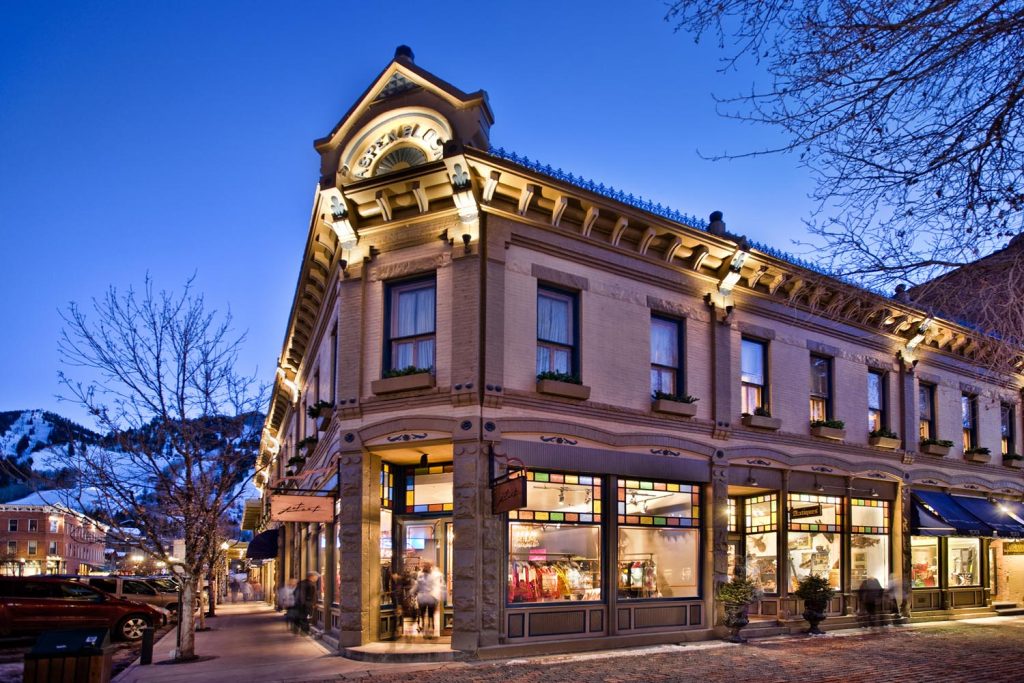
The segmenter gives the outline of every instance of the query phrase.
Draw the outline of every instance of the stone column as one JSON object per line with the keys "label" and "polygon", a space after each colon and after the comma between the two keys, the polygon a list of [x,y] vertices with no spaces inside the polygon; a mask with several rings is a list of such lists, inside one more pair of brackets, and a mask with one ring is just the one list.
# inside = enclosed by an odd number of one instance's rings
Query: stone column
{"label": "stone column", "polygon": [[898,427],[907,455],[904,459],[904,464],[912,463],[913,454],[917,452],[919,440],[919,421],[918,384],[914,371],[914,364],[901,363],[899,375],[900,379],[900,398]]}
{"label": "stone column", "polygon": [[490,512],[483,509],[485,491],[489,491],[487,454],[479,439],[478,419],[464,418],[458,426],[453,446],[454,460],[453,486],[454,502],[453,518],[454,530],[452,568],[453,575],[452,602],[454,613],[452,648],[474,653],[479,646],[482,628],[482,596],[489,591],[493,593],[497,589],[492,585],[484,586],[493,575],[493,568],[485,569],[485,564],[492,564],[498,552],[483,549],[485,543],[493,546],[494,538],[488,539],[481,529],[484,516]]}
{"label": "stone column", "polygon": [[712,365],[713,392],[712,405],[714,425],[713,435],[717,438],[728,439],[730,434],[732,417],[736,403],[735,398],[738,382],[733,373],[732,361],[733,347],[733,330],[724,312],[710,304],[711,321]]}
{"label": "stone column", "polygon": [[[720,460],[711,465],[711,484],[709,488],[711,518],[705,520],[703,532],[710,535],[711,558],[707,565],[712,568],[711,575],[705,578],[704,592],[708,597],[708,627],[722,624],[724,617],[724,610],[714,597],[718,587],[728,581],[728,475],[729,467],[727,462],[719,464]],[[724,455],[719,451],[715,455],[716,461]]]}
{"label": "stone column", "polygon": [[372,617],[377,613],[372,607],[379,602],[379,509],[379,490],[375,476],[379,476],[380,459],[362,449],[343,451],[339,460],[339,493],[342,503],[338,521],[340,528],[341,555],[344,560],[341,567],[341,581],[339,639],[339,647],[353,647],[369,642],[377,637],[378,625]]}
{"label": "stone column", "polygon": [[795,598],[791,601],[786,600],[789,596],[790,581],[788,532],[789,516],[788,498],[790,485],[790,470],[786,469],[782,471],[781,485],[779,493],[778,506],[778,558],[777,562],[778,592],[780,599],[780,614],[785,610],[781,609],[783,604],[795,605]]}
{"label": "stone column", "polygon": [[912,562],[911,533],[911,515],[912,505],[911,488],[909,483],[903,482],[899,485],[898,496],[895,507],[893,525],[898,531],[894,541],[899,552],[894,554],[899,560],[901,566],[894,569],[900,577],[900,612],[904,617],[909,619],[912,608],[912,580],[911,576]]}
{"label": "stone column", "polygon": [[[841,589],[844,585],[847,589],[839,591],[843,596],[841,614],[848,615],[852,613],[853,602],[852,597],[859,586],[852,585],[852,510],[851,498],[854,494],[854,480],[853,476],[846,476],[845,481],[845,489],[843,503],[843,513],[841,535],[843,542],[841,549],[841,570],[840,577]],[[859,596],[856,602],[859,610]]]}

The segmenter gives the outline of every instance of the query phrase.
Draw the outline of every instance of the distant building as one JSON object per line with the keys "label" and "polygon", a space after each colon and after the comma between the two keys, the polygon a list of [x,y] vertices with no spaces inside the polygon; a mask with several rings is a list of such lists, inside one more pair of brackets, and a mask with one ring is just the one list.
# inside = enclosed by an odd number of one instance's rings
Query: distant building
{"label": "distant building", "polygon": [[15,503],[0,505],[0,575],[71,574],[86,574],[103,567],[106,529],[102,524],[58,504],[31,505]]}

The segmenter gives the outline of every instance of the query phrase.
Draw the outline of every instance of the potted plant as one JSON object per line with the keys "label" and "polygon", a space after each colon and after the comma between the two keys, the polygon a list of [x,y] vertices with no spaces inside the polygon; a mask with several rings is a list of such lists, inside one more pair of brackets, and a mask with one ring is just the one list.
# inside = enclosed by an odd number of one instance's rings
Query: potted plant
{"label": "potted plant", "polygon": [[304,452],[303,458],[314,450],[319,440],[317,436],[312,435],[304,438],[296,443],[296,448],[297,452]]}
{"label": "potted plant", "polygon": [[676,394],[660,391],[656,391],[652,393],[652,407],[653,411],[688,417],[693,417],[696,413],[696,403],[699,399],[687,394]]}
{"label": "potted plant", "polygon": [[318,431],[324,431],[330,420],[334,404],[331,402],[319,400],[307,408],[307,415],[314,420]]}
{"label": "potted plant", "polygon": [[371,383],[371,391],[376,395],[428,388],[435,386],[435,378],[433,374],[433,367],[421,368],[414,365],[410,365],[400,368],[394,368],[384,371],[380,380],[376,380]]}
{"label": "potted plant", "polygon": [[840,441],[845,439],[845,421],[829,419],[830,420],[814,420],[810,422],[811,435]]}
{"label": "potted plant", "polygon": [[896,432],[885,428],[879,428],[869,432],[869,445],[892,450],[898,449],[901,443]]}
{"label": "potted plant", "polygon": [[953,445],[953,442],[949,440],[940,440],[931,438],[921,439],[920,445],[922,452],[941,457],[948,455],[950,449]]}
{"label": "potted plant", "polygon": [[964,453],[966,459],[972,462],[987,463],[991,461],[991,453],[989,448],[985,447],[976,447],[974,448],[966,449]]}
{"label": "potted plant", "polygon": [[537,391],[541,393],[579,400],[587,400],[590,395],[590,387],[583,385],[581,379],[576,375],[568,373],[545,371],[537,375]]}
{"label": "potted plant", "polygon": [[781,426],[781,420],[777,418],[773,418],[769,410],[765,407],[757,407],[753,414],[745,413],[741,414],[741,421],[745,426],[771,430],[778,430]]}
{"label": "potted plant", "polygon": [[730,635],[726,638],[726,642],[741,643],[747,642],[738,633],[749,623],[748,612],[749,605],[760,598],[760,590],[754,582],[747,578],[738,575],[720,586],[717,595],[718,599],[724,604],[725,612],[725,626],[731,629]]}
{"label": "potted plant", "polygon": [[1012,468],[1021,469],[1024,464],[1024,456],[1013,452],[1007,453],[1002,456],[1003,465]]}
{"label": "potted plant", "polygon": [[828,603],[836,593],[825,578],[811,574],[799,580],[797,588],[794,592],[796,596],[804,601],[805,610],[801,616],[810,623],[810,627],[806,633],[816,635],[824,633],[817,626],[825,620]]}

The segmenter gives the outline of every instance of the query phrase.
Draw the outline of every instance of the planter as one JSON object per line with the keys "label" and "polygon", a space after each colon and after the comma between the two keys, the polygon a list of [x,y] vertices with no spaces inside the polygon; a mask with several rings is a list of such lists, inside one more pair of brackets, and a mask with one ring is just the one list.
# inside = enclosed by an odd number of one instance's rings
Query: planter
{"label": "planter", "polygon": [[989,463],[991,460],[991,453],[965,452],[964,456],[966,461],[980,463]]}
{"label": "planter", "polygon": [[652,406],[652,411],[687,417],[693,417],[697,411],[696,403],[688,403],[666,399],[658,399],[653,401]]}
{"label": "planter", "polygon": [[318,431],[325,431],[331,420],[333,413],[333,408],[329,412],[321,412],[315,419],[316,427]]}
{"label": "planter", "polygon": [[810,635],[820,635],[824,633],[819,627],[819,624],[826,619],[827,600],[808,600],[804,603],[805,609],[802,615],[805,620],[807,620],[811,627],[805,632]]}
{"label": "planter", "polygon": [[371,391],[377,395],[421,389],[430,388],[435,386],[435,376],[429,372],[424,372],[408,375],[385,378],[371,382]]}
{"label": "planter", "polygon": [[769,430],[778,430],[781,426],[781,419],[756,415],[748,415],[741,416],[742,424],[746,426]]}
{"label": "planter", "polygon": [[936,444],[921,445],[921,451],[928,454],[940,457],[945,457],[950,451],[950,446],[943,446]]}
{"label": "planter", "polygon": [[843,429],[823,426],[811,427],[811,435],[824,438],[841,441],[845,439],[845,429]]}
{"label": "planter", "polygon": [[734,643],[743,643],[748,642],[739,635],[741,629],[749,623],[747,604],[731,604],[727,603],[724,605],[725,611],[725,616],[724,625],[730,629],[730,635],[724,640]]}
{"label": "planter", "polygon": [[901,447],[901,441],[899,438],[881,437],[869,437],[869,445],[890,450],[895,450]]}
{"label": "planter", "polygon": [[1018,459],[1003,459],[1002,464],[1007,467],[1017,469],[1021,469],[1024,464],[1024,460]]}
{"label": "planter", "polygon": [[583,385],[549,379],[537,380],[536,390],[540,393],[578,400],[587,400],[590,395],[590,387]]}

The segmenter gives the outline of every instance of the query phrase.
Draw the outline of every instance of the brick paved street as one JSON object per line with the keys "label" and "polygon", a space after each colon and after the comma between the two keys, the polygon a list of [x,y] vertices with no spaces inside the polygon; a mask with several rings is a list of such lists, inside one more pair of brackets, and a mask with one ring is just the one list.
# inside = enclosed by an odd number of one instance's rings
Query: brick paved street
{"label": "brick paved street", "polygon": [[823,682],[957,682],[1024,681],[1024,619],[990,619],[967,622],[946,622],[872,632],[844,631],[821,637],[787,637],[762,640],[739,646],[714,643],[655,647],[640,650],[447,666],[436,670],[412,673],[380,674],[360,679],[368,683],[439,683],[457,680],[461,683],[554,681],[608,683],[631,681],[653,681],[734,682],[738,680],[765,683],[780,681]]}

